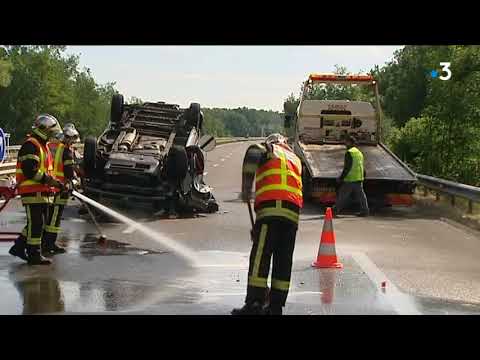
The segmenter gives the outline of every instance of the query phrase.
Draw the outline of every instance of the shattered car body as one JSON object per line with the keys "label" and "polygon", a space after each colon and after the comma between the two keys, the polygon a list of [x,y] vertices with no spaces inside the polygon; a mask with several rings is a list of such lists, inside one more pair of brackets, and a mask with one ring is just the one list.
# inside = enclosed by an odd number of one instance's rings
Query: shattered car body
{"label": "shattered car body", "polygon": [[212,189],[204,183],[203,177],[206,152],[215,148],[215,139],[211,136],[202,134],[203,115],[198,104],[193,102],[188,109],[182,109],[178,105],[161,102],[154,103],[148,102],[141,104],[124,104],[122,95],[115,95],[112,99],[111,120],[108,128],[97,138],[90,136],[86,138],[84,146],[84,169],[85,173],[84,186],[86,194],[99,202],[122,205],[126,207],[143,207],[172,212],[186,211],[207,212],[214,212],[218,210],[218,205],[212,193]]}

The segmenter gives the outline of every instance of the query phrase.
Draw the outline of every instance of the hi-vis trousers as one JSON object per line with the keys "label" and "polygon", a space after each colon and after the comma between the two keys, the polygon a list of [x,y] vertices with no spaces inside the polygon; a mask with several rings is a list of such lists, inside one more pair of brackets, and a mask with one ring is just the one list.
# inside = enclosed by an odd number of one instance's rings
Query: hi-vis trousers
{"label": "hi-vis trousers", "polygon": [[48,221],[48,204],[24,204],[27,219],[27,223],[22,232],[23,238],[26,238],[27,245],[40,246],[42,241],[42,236],[46,222]]}
{"label": "hi-vis trousers", "polygon": [[293,222],[276,217],[268,218],[259,219],[255,224],[254,229],[253,244],[250,255],[250,261],[246,303],[258,302],[264,304],[268,278],[270,270],[271,258],[273,257],[270,298],[270,304],[274,306],[285,306],[290,284],[294,248],[295,244],[296,234],[298,226]]}
{"label": "hi-vis trousers", "polygon": [[47,222],[44,229],[45,231],[44,235],[44,239],[53,243],[55,243],[59,232],[60,232],[61,228],[60,226],[63,212],[66,205],[68,201],[68,195],[61,194],[57,194],[54,199],[53,204],[50,204],[48,210],[48,217]]}

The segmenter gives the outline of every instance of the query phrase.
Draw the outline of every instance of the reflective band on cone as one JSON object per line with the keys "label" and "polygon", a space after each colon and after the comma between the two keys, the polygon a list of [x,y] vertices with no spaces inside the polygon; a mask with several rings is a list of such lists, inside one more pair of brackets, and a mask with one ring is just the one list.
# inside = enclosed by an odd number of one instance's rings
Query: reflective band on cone
{"label": "reflective band on cone", "polygon": [[312,263],[312,266],[318,268],[342,268],[343,266],[338,260],[336,253],[335,242],[335,234],[333,229],[332,212],[331,208],[327,208],[324,221],[320,242],[318,253],[316,261]]}

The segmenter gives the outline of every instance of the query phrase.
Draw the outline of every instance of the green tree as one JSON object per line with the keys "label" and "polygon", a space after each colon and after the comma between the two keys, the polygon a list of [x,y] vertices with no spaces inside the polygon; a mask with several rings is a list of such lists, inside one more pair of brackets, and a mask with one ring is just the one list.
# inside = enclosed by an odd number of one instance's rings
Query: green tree
{"label": "green tree", "polygon": [[[114,84],[98,85],[88,69],[79,70],[79,56],[65,54],[66,46],[6,46],[0,53],[0,79],[7,79],[9,84],[0,88],[0,114],[2,114],[2,127],[12,134],[12,143],[17,143],[21,141],[26,133],[30,131],[33,120],[39,113],[49,113],[57,117],[61,123],[74,122],[82,135],[90,133],[97,134],[104,128],[109,116],[111,95],[115,93]],[[6,72],[4,63],[8,63]]]}

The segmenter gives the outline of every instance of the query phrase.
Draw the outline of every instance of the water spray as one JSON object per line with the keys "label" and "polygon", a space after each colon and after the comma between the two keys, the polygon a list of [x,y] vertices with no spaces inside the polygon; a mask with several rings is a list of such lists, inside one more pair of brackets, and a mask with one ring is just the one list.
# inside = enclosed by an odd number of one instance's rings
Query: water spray
{"label": "water spray", "polygon": [[74,196],[84,203],[89,204],[102,211],[112,217],[128,225],[132,228],[139,231],[153,240],[163,245],[181,256],[190,262],[194,266],[198,264],[198,257],[192,250],[178,243],[162,234],[155,231],[142,224],[135,221],[103,205],[87,197],[76,191],[72,191],[72,195]]}

